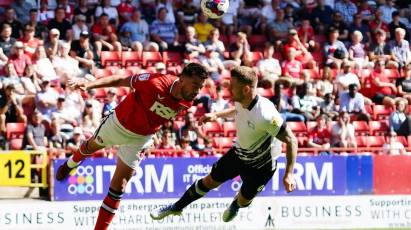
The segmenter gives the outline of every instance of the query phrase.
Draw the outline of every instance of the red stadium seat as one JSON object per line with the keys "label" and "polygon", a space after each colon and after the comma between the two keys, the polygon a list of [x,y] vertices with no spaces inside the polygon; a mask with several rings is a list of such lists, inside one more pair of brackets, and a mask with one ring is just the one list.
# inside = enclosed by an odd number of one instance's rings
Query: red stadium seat
{"label": "red stadium seat", "polygon": [[227,121],[223,123],[223,128],[224,136],[227,137],[235,137],[236,135],[236,130],[235,123],[231,121]]}
{"label": "red stadium seat", "polygon": [[219,40],[223,42],[226,48],[227,46],[228,48],[229,43],[230,45],[228,37],[224,35],[220,35]]}
{"label": "red stadium seat", "polygon": [[306,136],[299,136],[298,138],[297,136],[298,143],[298,147],[307,147],[308,137]]}
{"label": "red stadium seat", "polygon": [[385,76],[386,76],[390,79],[396,79],[400,77],[400,74],[398,70],[396,69],[385,69]]}
{"label": "red stadium seat", "polygon": [[314,128],[317,126],[317,122],[315,121],[309,121],[306,123],[307,129],[308,133],[309,132]]}
{"label": "red stadium seat", "polygon": [[207,112],[205,108],[204,109],[203,104],[198,104],[196,107],[196,109],[194,113],[194,115],[197,119],[198,118],[202,116]]}
{"label": "red stadium seat", "polygon": [[287,122],[287,126],[298,136],[303,136],[307,134],[307,130],[306,126],[304,122]]}
{"label": "red stadium seat", "polygon": [[181,73],[182,69],[183,68],[179,65],[175,65],[177,66],[168,66],[166,69],[166,70],[168,74],[179,75]]}
{"label": "red stadium seat", "polygon": [[252,48],[253,49],[257,48],[258,47],[264,47],[266,42],[267,42],[267,39],[265,35],[251,35],[248,40],[250,45]]}
{"label": "red stadium seat", "polygon": [[117,89],[117,93],[115,94],[119,97],[122,97],[128,94],[129,93],[129,89],[131,88],[128,87],[118,87]]}
{"label": "red stadium seat", "polygon": [[212,137],[222,136],[221,135],[223,134],[223,130],[218,122],[208,122],[202,125],[202,129],[205,135]]}
{"label": "red stadium seat", "polygon": [[387,107],[383,105],[374,105],[373,110],[373,112],[374,120],[378,120],[387,119],[390,115],[392,111],[391,108]]}
{"label": "red stadium seat", "polygon": [[255,52],[251,52],[252,58],[252,62],[254,67],[258,62],[259,61],[264,58],[262,53],[257,51],[253,51]]}
{"label": "red stadium seat", "polygon": [[127,66],[129,67],[125,68],[134,74],[137,74],[141,72],[142,71],[140,67],[136,66]]}
{"label": "red stadium seat", "polygon": [[369,131],[369,128],[367,122],[363,121],[353,121],[353,125],[355,129],[355,134],[358,135],[368,135]]}
{"label": "red stadium seat", "polygon": [[122,53],[122,65],[123,67],[134,66],[141,66],[143,65],[143,61],[141,55],[141,53],[136,51],[125,51],[123,52]]}
{"label": "red stadium seat", "polygon": [[309,74],[310,78],[314,80],[318,80],[321,79],[321,76],[320,76],[318,71],[315,69],[303,69],[303,71]]}
{"label": "red stadium seat", "polygon": [[409,144],[406,137],[404,136],[397,136],[396,139],[398,142],[402,143],[404,147],[408,147],[409,145]]}
{"label": "red stadium seat", "polygon": [[22,148],[23,143],[23,139],[21,138],[17,138],[15,139],[11,139],[9,143],[9,149],[12,150],[21,150]]}
{"label": "red stadium seat", "polygon": [[365,105],[365,109],[368,114],[372,115],[373,113],[373,109],[371,105]]}
{"label": "red stadium seat", "polygon": [[367,144],[367,147],[382,147],[386,142],[386,141],[385,137],[381,136],[369,136],[364,138],[367,138],[365,139]]}
{"label": "red stadium seat", "polygon": [[180,53],[176,52],[169,52],[165,51],[164,53],[163,51],[163,61],[166,65],[167,66],[172,66],[181,65],[183,62],[183,60]]}
{"label": "red stadium seat", "polygon": [[261,88],[257,88],[257,90],[258,94],[262,96],[268,98],[272,98],[270,97],[274,96],[273,88],[266,88],[268,89]]}
{"label": "red stadium seat", "polygon": [[389,125],[388,127],[387,121],[383,120],[379,121],[370,121],[369,124],[370,131],[370,135],[377,136],[382,136],[387,135],[389,130]]}
{"label": "red stadium seat", "polygon": [[94,73],[94,77],[98,79],[104,77],[106,77],[112,75],[112,74],[111,70],[107,69],[95,69]]}
{"label": "red stadium seat", "polygon": [[116,72],[120,69],[120,66],[107,66],[104,68],[112,73],[112,74]]}
{"label": "red stadium seat", "polygon": [[104,66],[117,66],[121,65],[121,56],[120,52],[114,51],[102,51],[101,54],[101,64]]}
{"label": "red stadium seat", "polygon": [[7,123],[6,126],[6,139],[8,140],[13,139],[17,139],[21,138],[22,139],[24,137],[25,129],[26,128],[25,123]]}
{"label": "red stadium seat", "polygon": [[214,137],[212,142],[212,146],[215,148],[231,148],[232,146],[232,138],[230,137]]}
{"label": "red stadium seat", "polygon": [[367,137],[361,136],[356,136],[357,147],[367,147],[367,140],[365,138]]}
{"label": "red stadium seat", "polygon": [[163,58],[160,52],[143,52],[143,57],[142,55],[144,66],[154,66],[155,63],[159,62],[163,62]]}
{"label": "red stadium seat", "polygon": [[119,69],[113,74],[116,74],[124,76],[132,76],[133,74],[131,70],[125,69]]}

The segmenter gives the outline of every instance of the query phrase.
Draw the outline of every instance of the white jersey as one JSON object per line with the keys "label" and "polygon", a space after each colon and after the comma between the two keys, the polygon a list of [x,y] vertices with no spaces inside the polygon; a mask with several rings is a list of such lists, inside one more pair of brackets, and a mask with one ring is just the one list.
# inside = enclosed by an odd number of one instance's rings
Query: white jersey
{"label": "white jersey", "polygon": [[275,161],[281,152],[281,142],[275,138],[283,124],[283,119],[271,101],[264,97],[256,96],[248,108],[243,108],[241,104],[235,101],[236,114],[235,117],[235,122],[237,130],[237,137],[234,146],[236,148],[236,152],[240,159],[244,161],[247,164],[253,167],[259,168],[263,166],[268,162],[272,162],[273,167],[275,167]]}

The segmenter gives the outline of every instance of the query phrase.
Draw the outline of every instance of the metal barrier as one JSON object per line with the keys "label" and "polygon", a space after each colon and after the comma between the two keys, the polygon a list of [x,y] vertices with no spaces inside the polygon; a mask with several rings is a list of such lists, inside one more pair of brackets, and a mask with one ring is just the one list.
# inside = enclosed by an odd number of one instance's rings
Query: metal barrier
{"label": "metal barrier", "polygon": [[[44,188],[48,187],[47,174],[48,160],[48,156],[46,151],[22,151],[0,151],[0,186],[11,186],[34,187],[39,187]],[[38,173],[40,174],[32,174],[34,173]],[[38,175],[38,177],[34,176]]]}

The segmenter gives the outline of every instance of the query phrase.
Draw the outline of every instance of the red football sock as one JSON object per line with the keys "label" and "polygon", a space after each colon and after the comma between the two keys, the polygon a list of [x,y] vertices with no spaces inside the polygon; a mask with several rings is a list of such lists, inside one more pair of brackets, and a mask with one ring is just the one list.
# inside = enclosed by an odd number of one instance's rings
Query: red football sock
{"label": "red football sock", "polygon": [[110,224],[115,215],[115,213],[119,206],[121,200],[122,194],[122,192],[113,191],[110,187],[109,191],[100,208],[99,213],[96,224],[94,229],[97,230],[106,230]]}

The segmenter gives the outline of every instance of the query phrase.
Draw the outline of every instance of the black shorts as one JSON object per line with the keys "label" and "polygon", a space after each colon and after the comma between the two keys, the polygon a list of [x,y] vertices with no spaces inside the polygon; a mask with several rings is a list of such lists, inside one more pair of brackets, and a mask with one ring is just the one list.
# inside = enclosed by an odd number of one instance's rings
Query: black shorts
{"label": "black shorts", "polygon": [[[245,165],[243,161],[239,159],[235,151],[237,150],[233,147],[214,164],[211,171],[211,175],[212,179],[218,182],[222,183],[239,175],[240,175],[243,182],[241,188],[241,193],[246,199],[251,200],[260,192],[272,177],[276,169],[276,168],[272,169],[272,162],[268,162],[261,168],[253,168],[247,165]],[[275,166],[277,163],[275,161]]]}
{"label": "black shorts", "polygon": [[388,95],[380,93],[376,93],[374,97],[373,96],[372,101],[376,103],[377,104],[382,104],[385,97],[388,97],[394,99],[395,97],[395,95]]}

